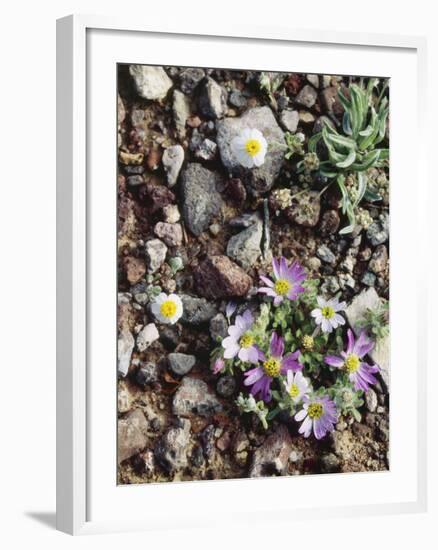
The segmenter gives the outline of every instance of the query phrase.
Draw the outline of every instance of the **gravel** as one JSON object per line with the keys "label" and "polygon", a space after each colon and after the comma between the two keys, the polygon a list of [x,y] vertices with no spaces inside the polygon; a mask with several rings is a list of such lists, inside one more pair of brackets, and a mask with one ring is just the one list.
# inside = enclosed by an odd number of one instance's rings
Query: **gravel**
{"label": "gravel", "polygon": [[192,355],[189,355],[181,353],[169,353],[168,358],[169,366],[172,372],[177,375],[182,376],[188,373],[192,369],[196,362],[196,357]]}

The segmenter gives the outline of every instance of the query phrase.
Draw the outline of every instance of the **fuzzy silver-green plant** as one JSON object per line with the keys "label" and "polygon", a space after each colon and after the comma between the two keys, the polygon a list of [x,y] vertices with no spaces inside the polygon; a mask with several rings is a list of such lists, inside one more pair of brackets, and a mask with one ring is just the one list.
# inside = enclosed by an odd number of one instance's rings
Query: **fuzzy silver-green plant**
{"label": "fuzzy silver-green plant", "polygon": [[[367,193],[367,182],[366,171],[372,168],[387,166],[389,158],[389,149],[379,146],[385,138],[389,110],[388,99],[384,96],[385,86],[376,99],[373,92],[380,82],[377,78],[371,78],[366,87],[358,84],[350,84],[349,89],[349,98],[340,90],[338,92],[339,98],[344,108],[344,113],[341,133],[330,124],[324,124],[322,131],[312,136],[308,143],[308,151],[316,153],[317,144],[322,140],[326,148],[328,159],[319,163],[319,173],[329,179],[336,180],[342,194],[342,212],[348,217],[349,225],[343,228],[340,233],[348,233],[352,231],[356,223],[355,213],[360,202]],[[354,201],[350,197],[345,185],[345,178],[350,174],[357,174],[358,186],[358,192]],[[304,163],[298,163],[298,170],[305,170]]]}

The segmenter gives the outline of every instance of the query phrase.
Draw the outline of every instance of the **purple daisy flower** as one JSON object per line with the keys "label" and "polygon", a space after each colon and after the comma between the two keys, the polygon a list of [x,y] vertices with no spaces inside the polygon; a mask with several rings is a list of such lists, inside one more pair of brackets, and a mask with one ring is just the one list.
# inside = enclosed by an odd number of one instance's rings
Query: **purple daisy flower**
{"label": "purple daisy flower", "polygon": [[289,267],[285,258],[281,257],[278,261],[274,258],[272,262],[273,270],[273,281],[267,277],[260,276],[261,280],[268,286],[258,288],[258,293],[263,293],[274,298],[274,305],[279,305],[286,297],[290,300],[296,300],[299,294],[305,290],[301,283],[306,279],[306,273],[303,267],[295,261]]}
{"label": "purple daisy flower", "polygon": [[252,395],[257,396],[259,393],[264,402],[269,402],[271,398],[271,392],[270,388],[273,379],[281,375],[286,375],[288,371],[296,372],[302,370],[303,366],[297,361],[301,351],[292,352],[284,356],[284,339],[275,332],[271,334],[270,349],[270,353],[268,357],[262,351],[258,351],[259,357],[263,364],[245,372],[245,378],[244,385],[248,386],[252,386],[250,391]]}
{"label": "purple daisy flower", "polygon": [[333,431],[338,419],[338,413],[334,402],[327,396],[323,396],[310,398],[306,396],[303,399],[303,408],[293,417],[297,422],[303,421],[299,429],[299,433],[304,435],[307,439],[313,431],[315,438],[319,440],[323,438],[327,433]]}
{"label": "purple daisy flower", "polygon": [[344,368],[347,372],[349,376],[349,380],[353,383],[355,390],[359,390],[368,391],[370,385],[375,384],[377,380],[374,375],[379,369],[378,365],[370,365],[361,359],[370,352],[374,346],[373,342],[363,330],[356,341],[353,333],[350,328],[347,332],[348,338],[348,343],[346,352],[341,352],[341,357],[330,355],[326,356],[324,360],[329,365],[338,368]]}
{"label": "purple daisy flower", "polygon": [[251,311],[247,310],[241,315],[236,315],[235,324],[230,326],[228,329],[229,336],[223,339],[222,344],[224,351],[223,355],[225,359],[231,359],[237,356],[241,361],[246,362],[257,363],[259,360],[259,350],[255,343],[254,337],[252,336],[250,331],[254,321]]}

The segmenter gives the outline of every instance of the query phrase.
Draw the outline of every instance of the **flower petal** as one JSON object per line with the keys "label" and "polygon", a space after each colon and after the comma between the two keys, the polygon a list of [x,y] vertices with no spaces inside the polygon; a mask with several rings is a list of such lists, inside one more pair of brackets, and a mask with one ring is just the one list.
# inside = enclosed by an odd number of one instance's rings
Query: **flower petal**
{"label": "flower petal", "polygon": [[347,333],[348,343],[346,352],[347,354],[351,354],[353,351],[355,343],[355,340],[353,332],[351,329],[348,329]]}
{"label": "flower petal", "polygon": [[344,364],[344,360],[342,358],[332,355],[327,355],[324,359],[325,363],[331,366],[338,368],[342,368]]}
{"label": "flower petal", "polygon": [[354,346],[354,352],[361,358],[367,354],[374,348],[374,343],[368,336],[365,331],[362,331],[359,336]]}
{"label": "flower petal", "polygon": [[274,286],[274,284],[272,280],[267,277],[261,275],[260,278],[267,286],[273,288]]}
{"label": "flower petal", "polygon": [[277,358],[281,358],[284,352],[284,339],[280,336],[274,331],[271,336],[270,345],[270,352],[273,357]]}

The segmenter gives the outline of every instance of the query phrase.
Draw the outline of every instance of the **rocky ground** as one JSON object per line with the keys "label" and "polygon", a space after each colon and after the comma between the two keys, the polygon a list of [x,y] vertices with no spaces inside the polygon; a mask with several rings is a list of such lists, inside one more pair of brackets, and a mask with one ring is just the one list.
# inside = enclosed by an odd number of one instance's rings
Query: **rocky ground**
{"label": "rocky ground", "polygon": [[[177,480],[233,478],[255,476],[386,470],[389,466],[389,406],[388,341],[382,342],[375,353],[383,371],[379,384],[367,393],[361,423],[341,420],[332,434],[320,441],[298,437],[296,424],[279,417],[266,432],[251,415],[239,415],[234,402],[242,381],[237,377],[212,375],[210,354],[218,339],[226,335],[225,305],[231,297],[252,302],[260,273],[269,270],[272,255],[299,260],[311,276],[322,280],[322,292],[332,295],[338,292],[350,305],[346,315],[351,325],[389,292],[388,255],[389,224],[387,200],[366,206],[370,219],[346,236],[337,232],[345,224],[339,209],[340,196],[334,184],[325,190],[328,181],[306,181],[295,172],[297,158],[284,159],[285,132],[301,132],[308,137],[320,128],[323,116],[339,127],[343,111],[336,91],[348,84],[349,78],[296,74],[274,75],[272,88],[261,85],[261,74],[244,71],[211,70],[120,65],[119,74],[118,122],[119,126],[118,228],[119,280],[118,316],[119,334],[118,430],[119,454],[118,481],[122,484]],[[270,150],[263,165],[249,173],[238,168],[229,147],[231,133],[249,126],[258,127],[269,141],[279,144]],[[158,325],[150,311],[150,302],[157,288],[181,295],[185,314],[176,325]],[[285,204],[278,190],[291,187],[294,198]]]}

